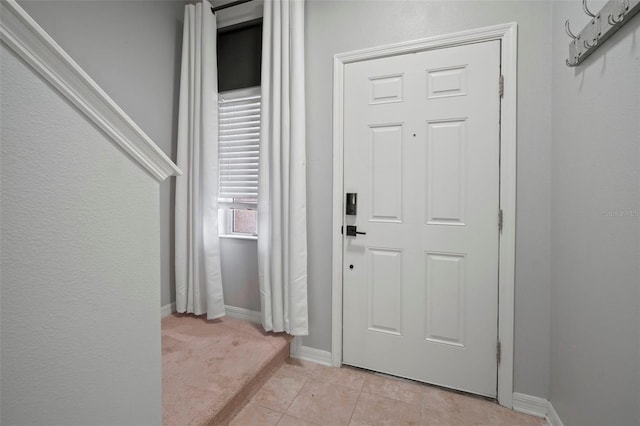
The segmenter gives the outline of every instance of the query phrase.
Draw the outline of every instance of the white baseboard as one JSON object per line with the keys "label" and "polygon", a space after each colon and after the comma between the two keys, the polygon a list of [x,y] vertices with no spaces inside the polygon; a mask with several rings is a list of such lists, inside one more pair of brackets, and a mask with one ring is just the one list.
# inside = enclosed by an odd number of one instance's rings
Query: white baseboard
{"label": "white baseboard", "polygon": [[[225,309],[226,315],[230,317],[247,321],[259,324],[261,322],[260,313],[258,312],[236,307],[225,305]],[[164,318],[176,312],[176,306],[175,301],[174,303],[168,304],[161,307],[161,318]]]}
{"label": "white baseboard", "polygon": [[[236,307],[225,305],[225,309],[226,315],[230,317],[247,321],[255,323],[261,323],[260,313],[258,312]],[[161,307],[161,318],[164,318],[176,312],[176,306],[175,301],[174,303],[168,304]]]}
{"label": "white baseboard", "polygon": [[550,401],[548,404],[548,412],[546,418],[547,421],[550,426],[564,426],[558,414],[551,403]]}
{"label": "white baseboard", "polygon": [[161,307],[161,318],[163,318],[167,317],[173,313],[176,312],[176,308],[175,303],[171,303]]}
{"label": "white baseboard", "polygon": [[[301,345],[301,339],[296,336],[291,343],[290,356],[294,358],[314,362],[322,365],[331,366],[331,353],[326,351],[308,347]],[[261,324],[261,316],[259,312],[241,308],[225,305],[226,315],[230,317],[251,322],[257,324]],[[175,303],[164,305],[161,309],[161,317],[164,318],[170,315],[176,311]]]}
{"label": "white baseboard", "polygon": [[242,308],[235,307],[227,305],[225,305],[225,311],[227,316],[238,319],[248,321],[253,323],[260,324],[261,322],[261,317],[260,312],[250,310]]}
{"label": "white baseboard", "polygon": [[[331,353],[313,348],[302,346],[300,338],[296,337],[292,341],[290,347],[290,356],[293,358],[309,361],[328,366],[331,366]],[[246,309],[225,305],[226,315],[230,317],[247,321],[252,322],[257,324],[261,324],[261,317],[260,312],[248,310]]]}
{"label": "white baseboard", "polygon": [[543,418],[547,416],[549,402],[545,399],[525,394],[513,392],[513,408],[515,411]]}
{"label": "white baseboard", "polygon": [[291,343],[290,352],[290,356],[293,358],[314,362],[323,365],[327,366],[331,366],[332,356],[330,352],[304,346],[302,346],[301,342],[301,338],[295,337]]}
{"label": "white baseboard", "polygon": [[563,426],[563,423],[552,405],[548,400],[530,395],[518,393],[513,393],[513,408],[515,411],[531,415],[545,419],[550,426]]}
{"label": "white baseboard", "polygon": [[[293,358],[309,361],[328,366],[331,366],[331,353],[313,348],[302,346],[300,338],[296,337],[292,341],[290,347],[290,356]],[[226,315],[230,317],[247,321],[252,322],[257,324],[261,324],[261,317],[260,312],[248,310],[246,309],[225,305]]]}

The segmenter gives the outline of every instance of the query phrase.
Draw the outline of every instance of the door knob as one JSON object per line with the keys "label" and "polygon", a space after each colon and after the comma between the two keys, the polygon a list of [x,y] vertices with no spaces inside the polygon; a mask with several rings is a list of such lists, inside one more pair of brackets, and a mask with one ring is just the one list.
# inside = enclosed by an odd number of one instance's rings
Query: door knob
{"label": "door knob", "polygon": [[358,232],[357,230],[357,226],[349,225],[347,225],[346,228],[346,235],[348,236],[352,236],[356,237],[358,234],[361,235],[366,235],[366,232]]}

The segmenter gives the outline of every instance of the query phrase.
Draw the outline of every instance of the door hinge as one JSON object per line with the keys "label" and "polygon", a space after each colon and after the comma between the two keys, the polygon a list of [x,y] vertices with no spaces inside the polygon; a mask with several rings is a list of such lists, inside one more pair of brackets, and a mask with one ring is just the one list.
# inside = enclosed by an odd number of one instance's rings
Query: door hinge
{"label": "door hinge", "polygon": [[504,95],[504,77],[505,76],[501,75],[499,77],[499,96],[502,98]]}
{"label": "door hinge", "polygon": [[501,360],[501,342],[499,341],[497,341],[496,350],[496,355],[497,363],[500,364]]}
{"label": "door hinge", "polygon": [[500,209],[498,215],[498,223],[499,231],[502,231],[503,227],[503,211],[504,210]]}
{"label": "door hinge", "polygon": [[344,226],[341,226],[341,234],[344,235]]}

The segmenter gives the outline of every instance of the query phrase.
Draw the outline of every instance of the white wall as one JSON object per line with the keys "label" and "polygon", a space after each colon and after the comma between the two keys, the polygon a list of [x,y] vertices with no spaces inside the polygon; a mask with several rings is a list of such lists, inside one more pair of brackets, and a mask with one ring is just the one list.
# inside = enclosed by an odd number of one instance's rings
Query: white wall
{"label": "white wall", "polygon": [[[144,131],[174,162],[176,157],[177,124],[180,66],[184,2],[177,0],[164,1],[160,0],[141,1],[103,0],[70,1],[56,0],[20,0],[20,4],[53,38]],[[173,225],[175,178],[170,178],[161,184],[160,193],[161,229],[161,303],[165,305],[175,300],[175,293],[173,261],[174,255],[173,247],[174,229]]]}
{"label": "white wall", "polygon": [[334,54],[374,46],[514,21],[519,24],[518,91],[518,179],[516,263],[515,374],[515,391],[547,398],[549,378],[549,317],[550,173],[549,155],[550,145],[550,82],[551,8],[549,2],[440,1],[328,1],[310,0],[306,7],[307,132],[308,172],[310,336],[302,341],[305,345],[330,351],[331,303],[331,232],[340,232],[331,229],[332,189],[329,183],[332,179],[332,59]]}
{"label": "white wall", "polygon": [[99,130],[2,44],[0,48],[1,150],[1,286],[0,290],[2,350],[0,392],[1,424],[43,425],[60,424],[70,425],[161,424],[161,384],[159,291],[160,267],[158,200],[158,182],[131,160]]}
{"label": "white wall", "polygon": [[[554,3],[553,12],[552,89],[553,133],[552,163],[551,258],[551,368],[550,399],[565,425],[640,425],[640,103],[640,16],[635,17],[577,68],[565,67],[569,40],[563,29],[564,19],[570,19],[575,32],[579,31],[587,22],[579,1]],[[598,11],[603,2],[593,2],[592,9]]]}

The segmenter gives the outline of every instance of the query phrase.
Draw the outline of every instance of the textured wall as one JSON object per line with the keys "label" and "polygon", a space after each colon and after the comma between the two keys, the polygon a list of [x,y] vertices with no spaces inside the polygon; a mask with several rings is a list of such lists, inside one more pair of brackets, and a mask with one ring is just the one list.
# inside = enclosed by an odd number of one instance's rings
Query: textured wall
{"label": "textured wall", "polygon": [[550,166],[549,161],[550,139],[550,81],[551,7],[549,2],[497,1],[324,1],[310,0],[306,8],[307,131],[308,171],[310,336],[304,339],[305,345],[330,351],[331,314],[331,233],[340,231],[331,229],[332,199],[332,144],[332,62],[334,54],[380,45],[514,21],[519,24],[518,81],[518,180],[516,262],[515,391],[543,397],[548,395],[549,369],[549,240]]}
{"label": "textured wall", "polygon": [[0,48],[1,152],[1,176],[2,188],[0,321],[2,338],[0,391],[2,396],[0,424],[63,425],[161,424],[161,404],[160,320],[159,316],[160,290],[158,183],[113,144],[109,139],[2,44]]}
{"label": "textured wall", "polygon": [[[66,0],[19,0],[20,4],[150,137],[171,159],[176,160],[177,123],[184,0],[152,0],[138,1],[104,0],[70,1]],[[257,269],[257,249],[255,241],[223,240],[221,244],[224,291],[227,304],[253,310],[260,310]],[[160,195],[161,243],[161,302],[163,306],[175,301],[174,250],[174,208],[175,178],[170,178],[161,184]],[[262,0],[253,1],[218,13],[219,25],[231,25],[261,16]],[[243,269],[237,273],[235,266],[239,266]]]}
{"label": "textured wall", "polygon": [[[564,19],[570,19],[574,30],[578,32],[588,21],[582,12],[580,2],[555,2],[553,13],[553,142],[552,146],[551,353],[550,399],[566,426],[613,425],[640,425],[640,46],[640,16],[635,17],[577,68],[565,67],[568,41],[563,28]],[[595,3],[592,8],[597,11],[601,4]]]}
{"label": "textured wall", "polygon": [[[149,0],[145,1],[99,0],[75,1],[45,0],[27,0],[18,2],[52,37],[144,131],[171,159],[175,162],[180,66],[184,2],[177,0]],[[163,305],[175,301],[173,240],[174,236],[173,214],[175,178],[169,178],[160,186],[161,250],[161,301]]]}

